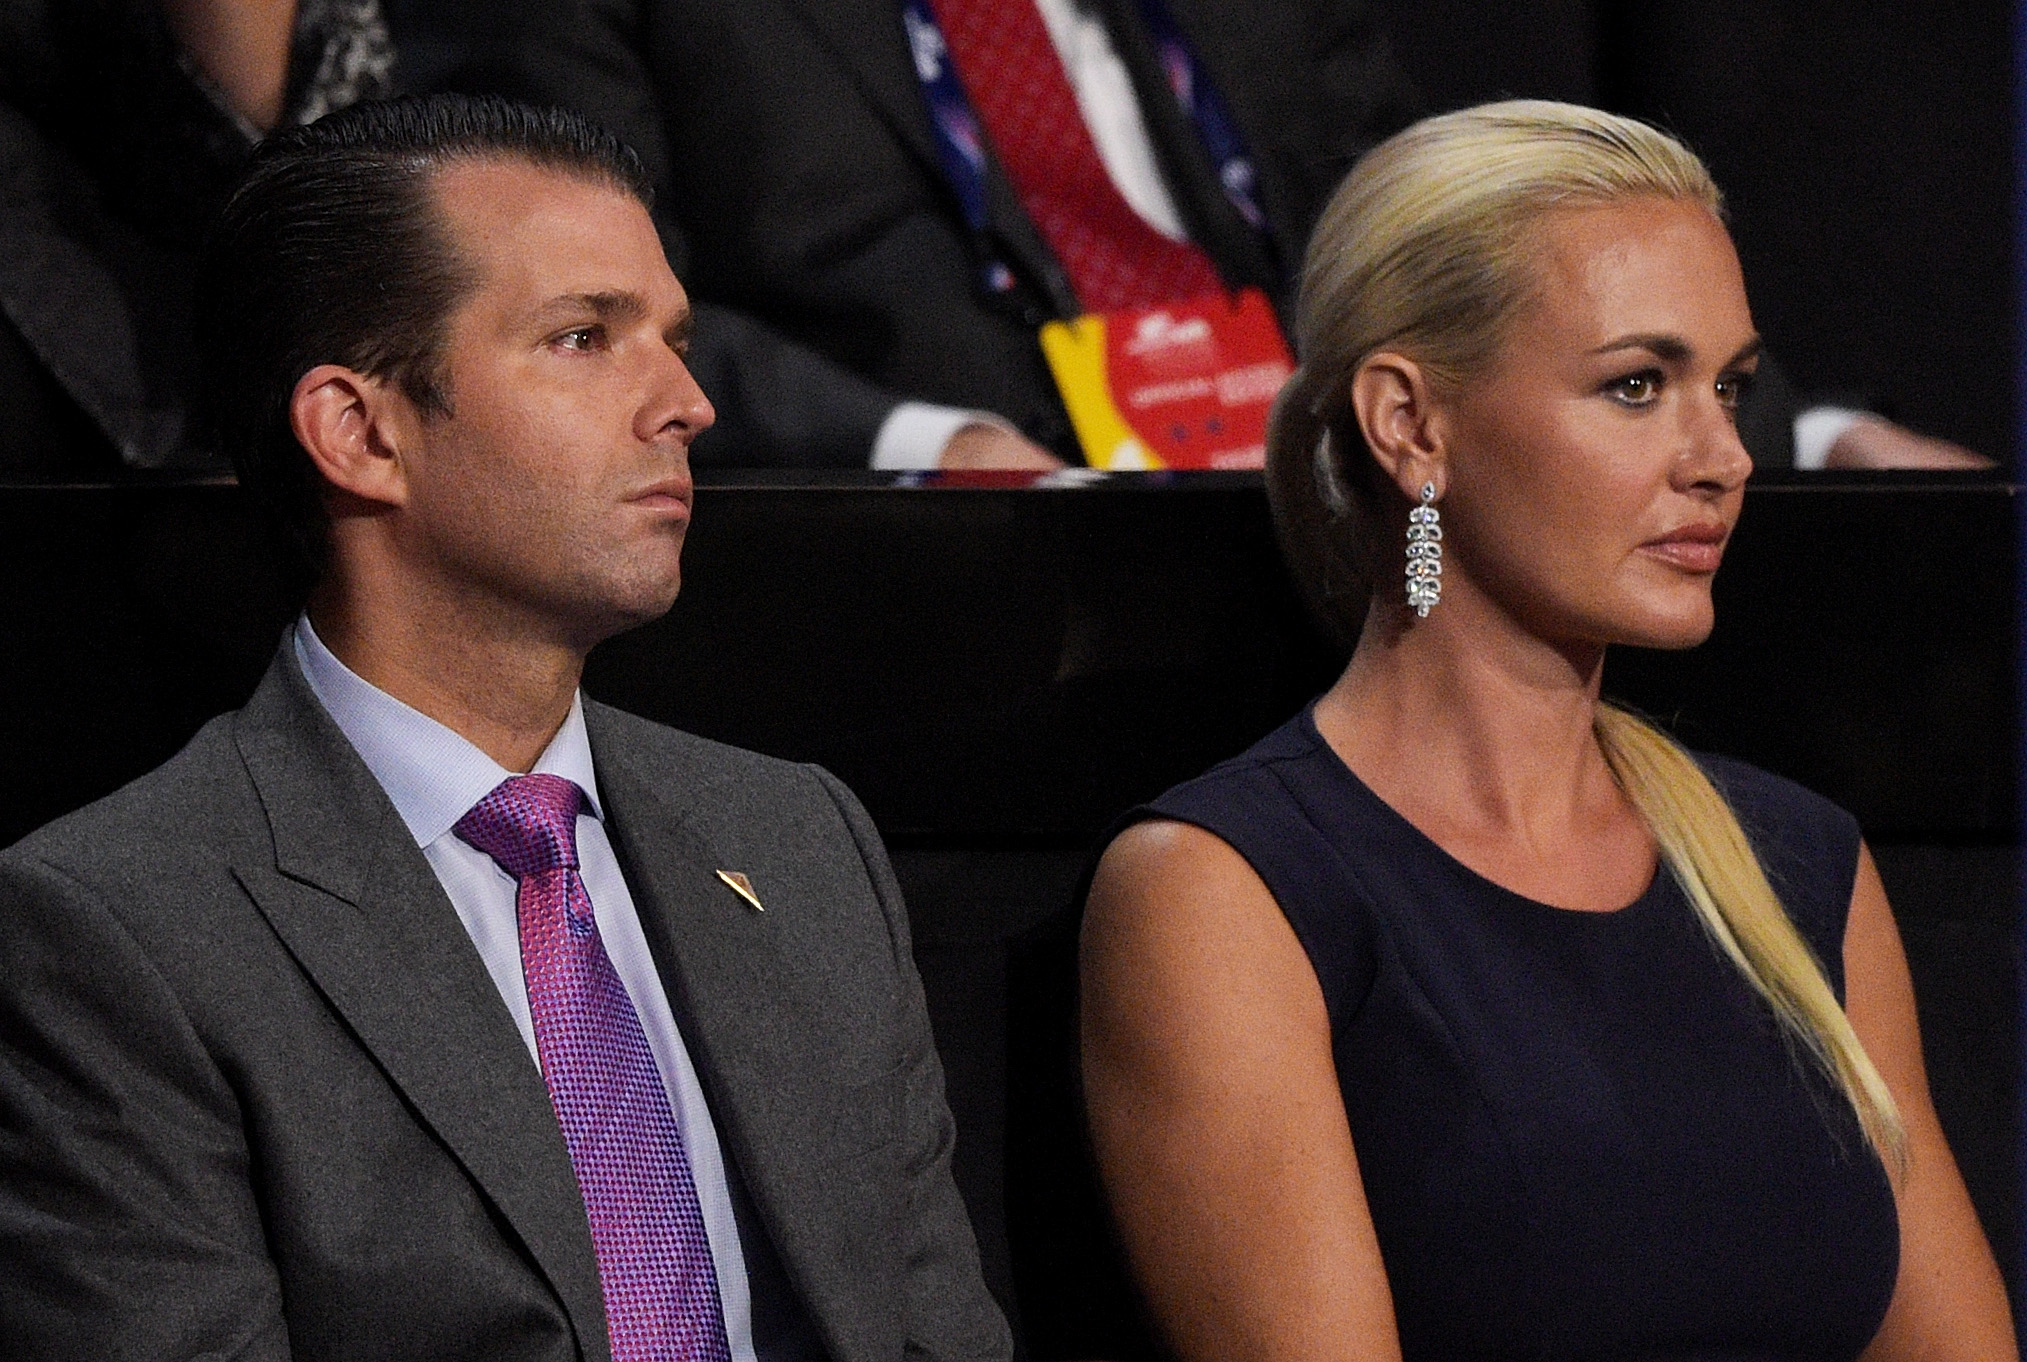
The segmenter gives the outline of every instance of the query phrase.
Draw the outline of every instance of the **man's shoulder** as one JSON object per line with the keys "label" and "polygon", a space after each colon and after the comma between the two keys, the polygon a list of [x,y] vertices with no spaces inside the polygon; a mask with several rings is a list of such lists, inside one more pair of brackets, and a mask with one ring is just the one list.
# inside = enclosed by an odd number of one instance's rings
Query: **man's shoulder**
{"label": "man's shoulder", "polygon": [[248,840],[265,834],[265,818],[232,737],[233,714],[213,718],[171,759],[117,790],[34,831],[0,853],[0,866],[41,865],[78,881],[126,878],[129,874],[167,876],[178,866],[208,863],[221,866],[241,852]]}
{"label": "man's shoulder", "polygon": [[[748,875],[771,905],[804,903],[829,932],[850,921],[866,921],[845,908],[856,901],[876,908],[883,896],[895,902],[882,846],[870,818],[844,784],[818,766],[780,759],[701,737],[588,701],[585,714],[601,784],[638,854],[690,838],[688,855]],[[781,920],[804,916],[791,910]]]}
{"label": "man's shoulder", "polygon": [[812,832],[823,826],[842,831],[846,824],[863,817],[855,799],[841,782],[816,765],[775,757],[700,736],[602,704],[586,700],[586,721],[603,784],[620,765],[700,830],[736,839],[744,831],[799,826]]}
{"label": "man's shoulder", "polygon": [[595,747],[618,753],[643,775],[686,782],[727,783],[755,783],[785,786],[810,784],[816,777],[816,768],[697,735],[587,698],[583,707]]}

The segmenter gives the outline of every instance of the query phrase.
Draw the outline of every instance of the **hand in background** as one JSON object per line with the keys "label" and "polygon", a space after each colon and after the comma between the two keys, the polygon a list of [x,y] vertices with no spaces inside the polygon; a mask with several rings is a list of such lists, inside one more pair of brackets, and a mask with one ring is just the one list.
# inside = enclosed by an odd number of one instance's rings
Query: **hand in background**
{"label": "hand in background", "polygon": [[941,469],[1047,471],[1065,467],[1064,461],[1010,429],[995,425],[974,422],[961,427],[946,443],[938,462]]}
{"label": "hand in background", "polygon": [[297,8],[296,0],[162,0],[162,9],[171,33],[197,68],[247,122],[263,132],[273,128],[281,116]]}
{"label": "hand in background", "polygon": [[1830,446],[1824,467],[1834,469],[1989,469],[1997,466],[1994,461],[1949,442],[1925,436],[1878,416],[1866,415],[1853,422]]}

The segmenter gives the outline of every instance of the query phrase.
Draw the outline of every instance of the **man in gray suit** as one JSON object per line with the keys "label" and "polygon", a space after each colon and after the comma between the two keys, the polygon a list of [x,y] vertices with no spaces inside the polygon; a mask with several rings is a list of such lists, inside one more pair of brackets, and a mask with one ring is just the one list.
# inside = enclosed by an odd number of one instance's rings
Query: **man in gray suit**
{"label": "man in gray suit", "polygon": [[692,495],[685,453],[713,413],[682,362],[688,303],[662,256],[632,154],[580,120],[493,101],[441,99],[358,108],[272,139],[229,209],[201,286],[221,438],[298,553],[310,601],[247,707],[213,722],[161,770],[0,854],[0,1352],[11,1358],[789,1359],[1006,1358],[1011,1351],[949,1174],[951,1127],[898,894],[874,830],[851,794],[826,773],[703,742],[579,697],[585,652],[672,604]]}

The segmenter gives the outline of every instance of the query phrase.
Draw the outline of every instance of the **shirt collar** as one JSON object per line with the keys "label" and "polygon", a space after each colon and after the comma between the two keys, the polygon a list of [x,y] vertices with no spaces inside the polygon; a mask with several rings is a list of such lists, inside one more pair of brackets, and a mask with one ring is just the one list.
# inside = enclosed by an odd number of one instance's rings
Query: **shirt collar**
{"label": "shirt collar", "polygon": [[[309,687],[383,787],[419,847],[427,847],[450,831],[458,819],[512,774],[461,735],[361,678],[328,650],[304,614],[295,622],[293,654]],[[533,772],[559,776],[576,784],[585,797],[592,817],[602,818],[594,767],[579,696],[575,696],[564,724],[533,767]]]}

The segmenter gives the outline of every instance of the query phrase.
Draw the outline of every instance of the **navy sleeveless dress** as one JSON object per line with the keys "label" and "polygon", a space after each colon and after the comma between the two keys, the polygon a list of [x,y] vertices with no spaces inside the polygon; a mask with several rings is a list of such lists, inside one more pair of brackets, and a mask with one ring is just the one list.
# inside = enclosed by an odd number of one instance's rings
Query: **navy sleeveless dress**
{"label": "navy sleeveless dress", "polygon": [[[1307,710],[1244,754],[1134,812],[1200,825],[1239,851],[1274,894],[1314,966],[1328,1008],[1337,1072],[1409,1362],[1473,1359],[1853,1359],[1877,1332],[1897,1279],[1898,1229],[1891,1188],[1845,1101],[1811,1066],[1792,1055],[1769,1010],[1713,945],[1665,868],[1636,902],[1610,914],[1557,909],[1500,888],[1448,855],[1367,788],[1321,739]],[[1849,814],[1792,783],[1731,760],[1697,758],[1735,808],[1774,886],[1842,998],[1842,944],[1860,836]]]}

